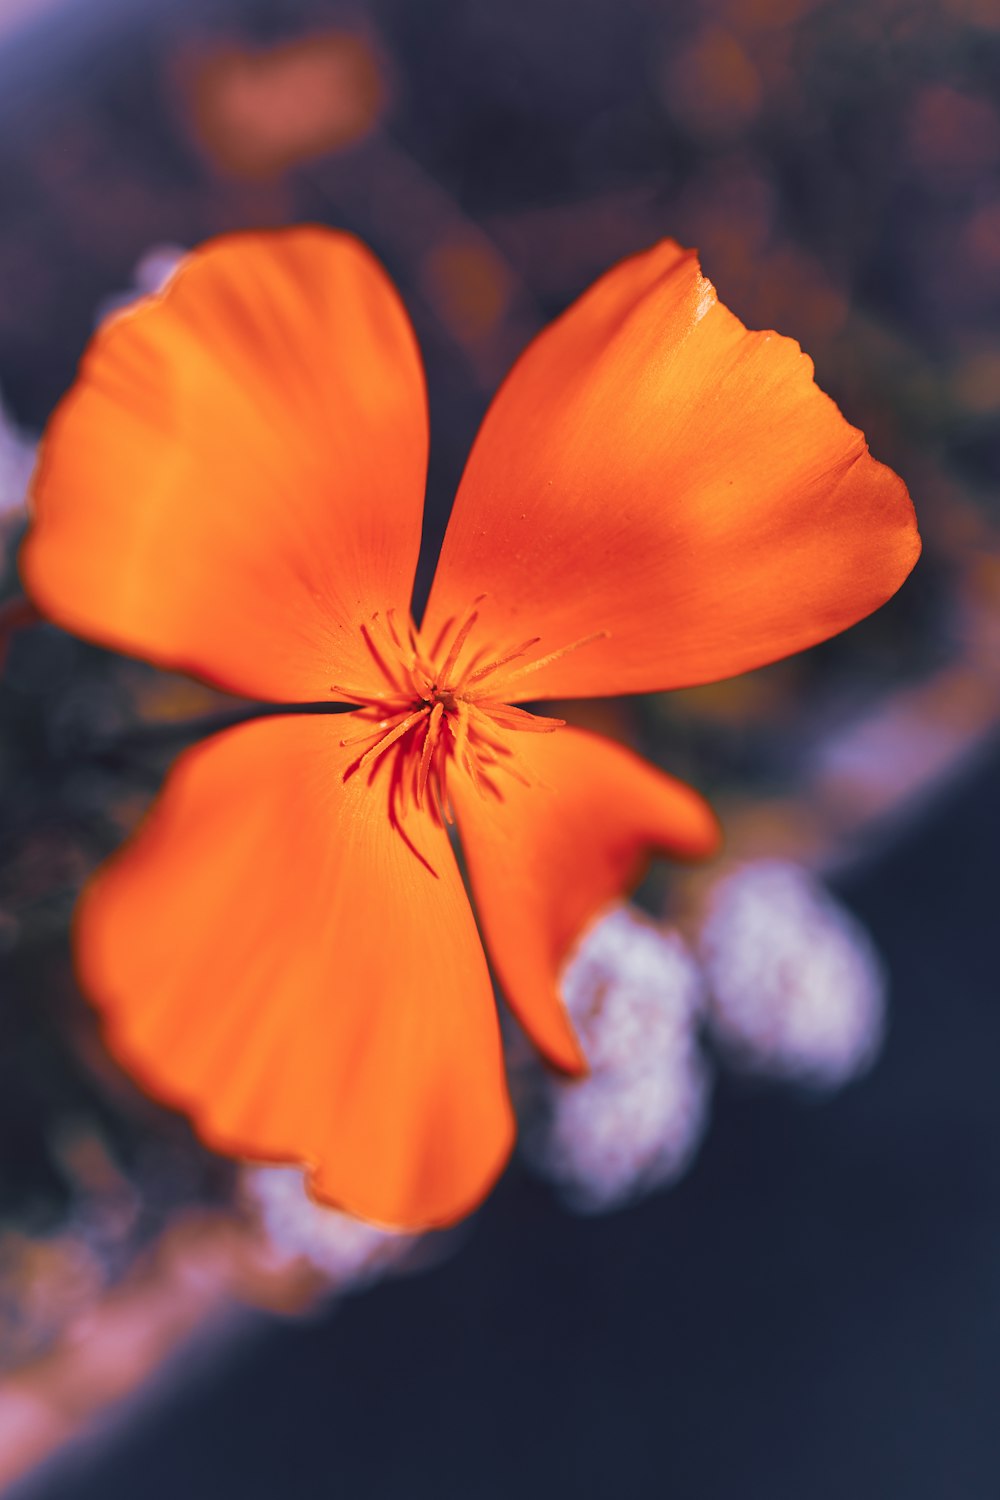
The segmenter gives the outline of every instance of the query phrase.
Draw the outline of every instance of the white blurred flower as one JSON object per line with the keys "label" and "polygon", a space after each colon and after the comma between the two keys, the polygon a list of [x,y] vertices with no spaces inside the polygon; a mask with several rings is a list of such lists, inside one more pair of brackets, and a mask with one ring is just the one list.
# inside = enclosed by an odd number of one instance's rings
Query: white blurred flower
{"label": "white blurred flower", "polygon": [[138,260],[133,272],[134,285],[139,295],[146,295],[162,291],[187,252],[183,247],[172,244],[157,244],[149,248]]}
{"label": "white blurred flower", "polygon": [[131,285],[123,291],[110,294],[99,303],[96,311],[95,324],[99,324],[140,298],[163,290],[181,261],[187,253],[183,248],[174,244],[157,244],[145,251],[133,268]]}
{"label": "white blurred flower", "polygon": [[796,1081],[820,1089],[835,1089],[866,1070],[877,1056],[885,1026],[885,983],[881,963],[869,937],[854,918],[804,869],[782,861],[760,861],[748,865],[721,880],[712,892],[698,945],[709,989],[708,1025],[724,1053],[744,1071]]}
{"label": "white blurred flower", "polygon": [[679,936],[659,929],[622,906],[597,922],[587,934],[563,974],[562,991],[592,1070],[590,1076],[579,1081],[548,1080],[542,1120],[528,1133],[527,1148],[538,1170],[556,1182],[567,1205],[581,1212],[608,1211],[681,1176],[703,1136],[711,1079],[697,1042],[696,1027],[702,1004],[700,973]]}
{"label": "white blurred flower", "polygon": [[17,429],[0,402],[0,537],[12,530],[24,515],[27,488],[35,457],[35,443]]}
{"label": "white blurred flower", "polygon": [[337,1290],[352,1289],[370,1283],[400,1263],[416,1242],[416,1237],[383,1230],[312,1200],[306,1191],[303,1172],[295,1167],[246,1167],[243,1173],[243,1186],[277,1255],[289,1259],[302,1258],[330,1278]]}

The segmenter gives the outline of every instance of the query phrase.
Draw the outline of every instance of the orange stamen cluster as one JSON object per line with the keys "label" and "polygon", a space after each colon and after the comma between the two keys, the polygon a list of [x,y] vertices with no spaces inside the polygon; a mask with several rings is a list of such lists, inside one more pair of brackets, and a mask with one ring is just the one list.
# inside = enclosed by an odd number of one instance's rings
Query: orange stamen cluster
{"label": "orange stamen cluster", "polygon": [[[507,737],[513,732],[551,733],[565,722],[527,712],[496,697],[490,679],[540,644],[536,636],[498,654],[488,645],[467,653],[469,639],[477,622],[481,594],[463,617],[449,620],[428,648],[411,619],[402,632],[391,609],[384,617],[377,613],[359,628],[368,651],[386,687],[377,694],[334,683],[330,689],[340,698],[361,705],[360,717],[372,719],[371,730],[341,740],[342,746],[369,744],[347,770],[346,776],[367,770],[371,776],[394,748],[393,789],[422,808],[428,806],[438,821],[453,822],[447,795],[447,770],[453,762],[466,772],[481,795],[503,796],[494,779],[503,772],[526,784]],[[530,661],[504,674],[504,683],[533,671],[596,637],[589,638]]]}

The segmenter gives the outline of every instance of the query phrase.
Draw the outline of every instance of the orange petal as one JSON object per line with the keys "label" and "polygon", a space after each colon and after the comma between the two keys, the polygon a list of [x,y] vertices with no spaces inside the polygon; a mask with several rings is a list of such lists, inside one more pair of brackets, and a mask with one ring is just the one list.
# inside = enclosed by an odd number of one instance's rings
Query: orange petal
{"label": "orange petal", "polygon": [[396,832],[387,817],[384,777],[342,776],[358,751],[339,742],[359,727],[354,715],[270,717],[226,732],[181,756],[137,836],[98,873],[84,895],[77,923],[77,959],[83,986],[105,1014],[109,1045],[150,1093],[188,1112],[210,1147],[255,1159],[303,1163],[317,1197],[384,1225],[416,1229],[452,1222],[480,1202],[509,1155],[513,1129],[490,979],[475,924],[446,835],[425,814],[410,815]]}
{"label": "orange petal", "polygon": [[702,858],[716,849],[720,834],[712,811],[697,793],[616,744],[584,731],[564,727],[552,734],[518,735],[516,767],[531,784],[526,786],[498,772],[495,784],[503,799],[480,794],[468,778],[453,771],[449,781],[481,928],[498,977],[508,1002],[540,1050],[557,1066],[569,1072],[582,1072],[587,1066],[558,993],[558,976],[571,948],[591,920],[639,879],[652,851],[684,858]]}
{"label": "orange petal", "polygon": [[75,385],[50,422],[34,487],[35,522],[20,558],[25,583],[40,608],[58,623],[98,642],[191,672],[239,693],[284,701],[329,700],[331,681],[382,686],[357,627],[377,609],[407,612],[419,543],[427,447],[426,403],[419,352],[406,313],[382,268],[355,239],[314,226],[276,232],[233,235],[211,242],[188,258],[165,291],[114,318],[95,335]]}
{"label": "orange petal", "polygon": [[462,479],[427,611],[425,633],[431,636],[482,592],[477,639],[499,646],[539,635],[538,656],[607,632],[505,689],[499,676],[491,688],[508,700],[660,690],[725,678],[812,645],[868,615],[900,586],[920,552],[913,513],[903,481],[869,456],[864,440],[813,382],[813,366],[794,342],[771,333],[750,333],[717,299],[693,255],[668,241],[613,268],[532,344],[506,380],[486,417]]}

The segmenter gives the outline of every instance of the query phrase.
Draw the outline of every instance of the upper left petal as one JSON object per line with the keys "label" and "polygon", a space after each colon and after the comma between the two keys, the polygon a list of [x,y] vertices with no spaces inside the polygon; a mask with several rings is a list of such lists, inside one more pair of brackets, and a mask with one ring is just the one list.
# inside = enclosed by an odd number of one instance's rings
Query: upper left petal
{"label": "upper left petal", "polygon": [[378,609],[408,609],[419,544],[427,451],[426,400],[419,352],[406,314],[383,268],[356,239],[317,227],[227,236],[194,252],[162,293],[113,319],[96,334],[74,386],[50,422],[34,487],[34,522],[20,559],[25,585],[42,611],[70,630],[247,695],[285,701],[326,699],[333,681],[380,687],[357,625]]}

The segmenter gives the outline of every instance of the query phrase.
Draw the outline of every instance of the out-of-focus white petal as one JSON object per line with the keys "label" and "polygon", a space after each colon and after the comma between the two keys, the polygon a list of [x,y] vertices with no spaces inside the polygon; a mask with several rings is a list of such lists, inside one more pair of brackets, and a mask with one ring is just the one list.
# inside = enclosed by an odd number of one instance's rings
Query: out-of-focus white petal
{"label": "out-of-focus white petal", "polygon": [[16,428],[0,401],[0,538],[4,531],[12,530],[24,514],[28,483],[35,457],[35,444]]}
{"label": "out-of-focus white petal", "polygon": [[157,244],[145,251],[133,269],[131,285],[122,291],[112,292],[98,303],[95,316],[95,327],[139,298],[162,291],[187,252],[182,247],[172,244]]}
{"label": "out-of-focus white petal", "polygon": [[885,983],[882,965],[869,937],[856,920],[805,869],[779,860],[751,863],[722,879],[712,891],[698,947],[709,989],[708,1019],[711,1032],[728,1059],[747,1072],[795,1081],[823,1090],[836,1088],[868,1069],[877,1054],[885,1026]]}
{"label": "out-of-focus white petal", "polygon": [[585,936],[563,975],[563,993],[592,1070],[589,1077],[576,1081],[549,1079],[540,1119],[528,1133],[527,1150],[538,1170],[556,1182],[567,1205],[583,1213],[613,1209],[680,1176],[694,1155],[706,1124],[711,1077],[697,1042],[696,1025],[702,1006],[702,985],[698,969],[679,936],[656,927],[623,906],[598,921]]}
{"label": "out-of-focus white petal", "polygon": [[276,1253],[284,1259],[304,1259],[330,1278],[336,1290],[343,1291],[367,1285],[399,1264],[416,1243],[416,1237],[383,1230],[341,1212],[317,1204],[306,1193],[303,1171],[294,1167],[246,1167],[243,1174],[243,1186]]}
{"label": "out-of-focus white petal", "polygon": [[704,1004],[704,992],[696,963],[679,934],[658,927],[625,905],[614,908],[588,930],[562,974],[562,994],[593,1071],[634,1067],[651,1054],[664,1055],[672,1051],[679,1037],[688,1035]]}
{"label": "out-of-focus white petal", "polygon": [[153,245],[140,257],[133,271],[133,280],[137,293],[141,295],[151,294],[162,291],[187,252],[179,245],[170,243]]}

